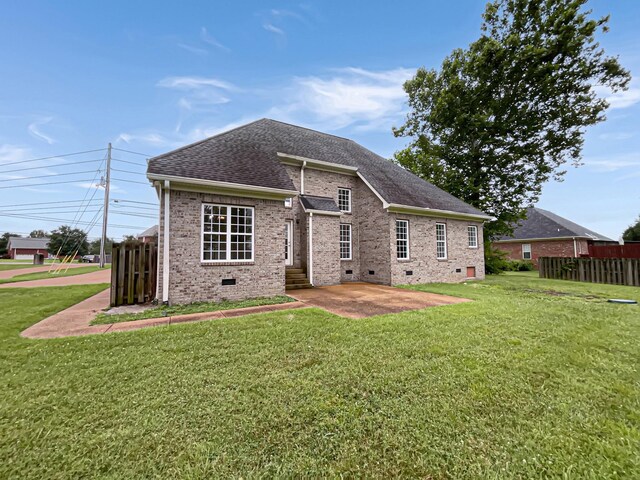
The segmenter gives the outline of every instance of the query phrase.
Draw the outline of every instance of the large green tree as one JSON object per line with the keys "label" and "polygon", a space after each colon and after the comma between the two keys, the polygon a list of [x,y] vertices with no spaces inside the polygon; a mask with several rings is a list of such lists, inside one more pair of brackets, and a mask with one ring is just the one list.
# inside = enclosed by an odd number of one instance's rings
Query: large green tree
{"label": "large green tree", "polygon": [[414,77],[404,84],[410,108],[405,124],[394,130],[395,135],[412,138],[408,148],[396,153],[396,161],[406,168],[496,218],[487,224],[485,231],[489,237],[511,232],[514,222],[524,217],[525,207],[537,201],[544,183],[552,179],[560,180],[565,172],[561,167],[569,162],[579,166],[586,128],[604,120],[608,102],[596,93],[596,87],[605,87],[613,91],[627,88],[630,76],[616,58],[607,56],[596,40],[597,32],[607,32],[608,17],[594,19],[584,7],[587,0],[497,0],[487,4],[483,17],[481,37],[464,49],[456,49],[444,60],[439,70],[420,68]]}
{"label": "large green tree", "polygon": [[86,255],[89,247],[87,239],[87,235],[83,230],[66,225],[62,225],[58,229],[51,231],[48,251],[53,254],[58,254],[61,256],[72,255],[77,252],[78,255]]}
{"label": "large green tree", "polygon": [[640,215],[635,223],[629,226],[623,233],[622,237],[624,241],[640,241]]}
{"label": "large green tree", "polygon": [[[100,254],[100,247],[101,239],[96,239],[89,243],[89,254],[98,255]],[[112,252],[113,239],[107,237],[105,244],[105,254],[111,254]]]}
{"label": "large green tree", "polygon": [[41,229],[37,229],[32,231],[31,232],[29,235],[30,238],[44,238],[48,236],[48,233],[45,231]]}
{"label": "large green tree", "polygon": [[0,256],[6,255],[8,252],[7,250],[9,238],[14,237],[20,237],[21,235],[9,232],[4,232],[0,237]]}

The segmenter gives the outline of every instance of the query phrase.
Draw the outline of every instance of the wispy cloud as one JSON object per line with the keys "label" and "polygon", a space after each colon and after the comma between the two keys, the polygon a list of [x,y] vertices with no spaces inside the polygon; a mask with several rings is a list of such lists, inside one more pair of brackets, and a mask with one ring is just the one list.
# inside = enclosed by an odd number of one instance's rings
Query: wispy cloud
{"label": "wispy cloud", "polygon": [[180,146],[180,143],[166,135],[155,132],[145,132],[141,133],[122,133],[115,139],[114,143],[119,144],[123,143],[130,144],[142,144],[160,148],[171,148]]}
{"label": "wispy cloud", "polygon": [[211,36],[205,27],[201,27],[200,36],[201,41],[219,49],[228,52],[231,50],[212,36]]}
{"label": "wispy cloud", "polygon": [[30,159],[33,156],[30,149],[28,148],[10,144],[2,144],[0,147],[0,165],[7,163],[11,163]]}
{"label": "wispy cloud", "polygon": [[615,93],[605,98],[612,109],[621,109],[630,107],[634,105],[640,101],[640,88],[629,88],[628,90]]}
{"label": "wispy cloud", "polygon": [[28,130],[30,134],[34,137],[44,141],[50,145],[54,144],[55,140],[51,136],[47,135],[40,130],[40,127],[47,124],[51,122],[53,118],[51,117],[43,117],[34,121],[28,125]]}
{"label": "wispy cloud", "polygon": [[599,135],[598,138],[602,140],[624,140],[628,139],[633,138],[636,134],[632,132],[615,132],[611,133],[604,133]]}
{"label": "wispy cloud", "polygon": [[390,129],[394,122],[402,118],[406,111],[405,94],[402,84],[415,73],[414,69],[399,68],[385,71],[374,71],[357,68],[336,69],[331,76],[296,77],[289,88],[289,102],[281,106],[275,106],[272,111],[289,117],[294,123],[302,118],[310,119],[317,127],[327,130],[336,130],[351,126],[356,127],[360,130],[375,129]]}
{"label": "wispy cloud", "polygon": [[614,154],[607,156],[587,157],[584,161],[585,166],[599,172],[613,172],[626,169],[640,169],[640,153],[625,153],[623,154]]}
{"label": "wispy cloud", "polygon": [[183,43],[178,43],[178,45],[177,46],[185,50],[195,54],[203,56],[208,54],[208,51],[202,48],[197,47]]}
{"label": "wispy cloud", "polygon": [[278,35],[284,36],[285,34],[284,30],[281,30],[283,29],[277,27],[270,23],[263,23],[263,28],[268,31],[274,33]]}
{"label": "wispy cloud", "polygon": [[159,81],[156,86],[182,91],[185,94],[179,98],[177,103],[181,111],[188,111],[213,105],[224,104],[230,102],[230,98],[225,92],[234,92],[239,90],[236,86],[228,82],[215,78],[180,76],[168,77]]}

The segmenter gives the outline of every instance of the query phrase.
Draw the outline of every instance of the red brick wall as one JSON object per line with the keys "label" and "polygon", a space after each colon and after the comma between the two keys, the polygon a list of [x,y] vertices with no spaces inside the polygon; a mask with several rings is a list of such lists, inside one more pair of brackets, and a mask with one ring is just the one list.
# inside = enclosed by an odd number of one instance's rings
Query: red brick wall
{"label": "red brick wall", "polygon": [[[556,240],[502,243],[494,243],[493,246],[507,253],[507,258],[511,260],[522,260],[522,243],[529,243],[531,246],[531,260],[537,268],[537,259],[540,257],[574,257],[574,242],[571,238],[564,240]],[[586,240],[576,240],[576,245],[578,256],[588,253],[588,246]]]}

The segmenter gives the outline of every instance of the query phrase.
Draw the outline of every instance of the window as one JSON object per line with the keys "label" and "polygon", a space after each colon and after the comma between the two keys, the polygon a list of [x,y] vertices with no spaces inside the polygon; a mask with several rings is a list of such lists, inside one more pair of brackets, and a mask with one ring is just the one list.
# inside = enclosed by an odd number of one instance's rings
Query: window
{"label": "window", "polygon": [[340,260],[352,260],[352,255],[351,251],[352,249],[352,243],[351,238],[352,228],[351,224],[340,224]]}
{"label": "window", "polygon": [[341,211],[345,213],[351,213],[351,190],[346,188],[338,188],[338,206]]}
{"label": "window", "polygon": [[446,228],[446,224],[440,223],[436,223],[436,249],[437,259],[447,259],[447,251]]}
{"label": "window", "polygon": [[529,244],[522,244],[522,258],[526,260],[530,260],[531,258],[531,245]]}
{"label": "window", "polygon": [[477,248],[478,246],[478,237],[477,226],[468,226],[468,247],[471,248]]}
{"label": "window", "polygon": [[284,206],[287,208],[292,208],[292,199],[291,197],[284,199]]}
{"label": "window", "polygon": [[205,262],[253,261],[253,226],[254,209],[250,207],[242,207],[222,205],[203,204],[202,217],[202,255],[201,260]]}
{"label": "window", "polygon": [[409,259],[409,247],[408,243],[409,237],[409,222],[405,220],[396,220],[396,245],[397,259]]}

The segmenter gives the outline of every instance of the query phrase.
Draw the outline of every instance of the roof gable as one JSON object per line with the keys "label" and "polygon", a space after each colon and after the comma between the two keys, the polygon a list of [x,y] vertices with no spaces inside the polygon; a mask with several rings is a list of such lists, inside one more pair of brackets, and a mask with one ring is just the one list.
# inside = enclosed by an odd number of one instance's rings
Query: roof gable
{"label": "roof gable", "polygon": [[11,249],[17,248],[18,249],[34,249],[47,250],[49,242],[50,239],[46,237],[41,238],[19,237],[10,237],[8,243],[8,248]]}
{"label": "roof gable", "polygon": [[586,238],[601,241],[614,241],[611,239],[598,233],[553,213],[549,211],[534,207],[530,207],[527,211],[527,217],[516,226],[512,236],[503,236],[499,240],[518,240],[572,237]]}
{"label": "roof gable", "polygon": [[482,212],[450,194],[421,179],[403,168],[348,139],[268,119],[262,119],[149,160],[148,176],[163,175],[201,179],[255,186],[292,190],[296,190],[279,159],[278,152],[355,168],[371,187],[388,203],[430,209],[442,210],[472,215],[484,215]]}

